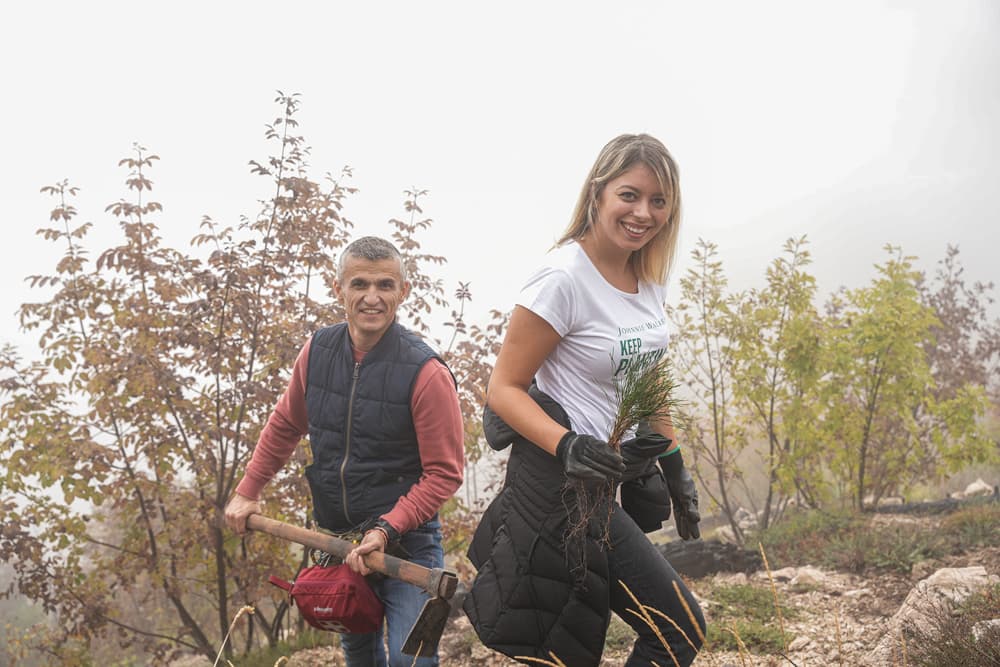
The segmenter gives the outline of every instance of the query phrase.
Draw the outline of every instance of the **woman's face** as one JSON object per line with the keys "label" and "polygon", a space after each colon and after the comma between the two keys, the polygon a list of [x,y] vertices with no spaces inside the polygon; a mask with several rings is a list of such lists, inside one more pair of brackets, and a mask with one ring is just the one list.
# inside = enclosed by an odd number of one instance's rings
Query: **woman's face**
{"label": "woman's face", "polygon": [[607,183],[598,198],[596,223],[593,230],[595,238],[601,244],[607,243],[624,250],[632,252],[640,249],[653,238],[667,222],[668,210],[668,201],[654,172],[645,163],[638,163]]}

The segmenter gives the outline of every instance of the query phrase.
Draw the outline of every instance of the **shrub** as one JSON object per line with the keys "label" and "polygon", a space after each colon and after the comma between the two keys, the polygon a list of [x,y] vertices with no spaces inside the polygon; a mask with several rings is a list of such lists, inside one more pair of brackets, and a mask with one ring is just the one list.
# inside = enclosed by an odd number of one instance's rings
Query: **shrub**
{"label": "shrub", "polygon": [[917,667],[936,667],[942,665],[1000,665],[1000,627],[980,625],[974,632],[977,625],[1000,617],[1000,586],[996,586],[969,597],[958,609],[952,610],[944,606],[934,608],[929,614],[930,626],[911,628],[907,642],[910,659],[909,663]]}
{"label": "shrub", "polygon": [[965,509],[958,511],[942,520],[941,525],[941,532],[956,549],[966,549],[991,544],[1000,545],[1000,504],[990,503]]}

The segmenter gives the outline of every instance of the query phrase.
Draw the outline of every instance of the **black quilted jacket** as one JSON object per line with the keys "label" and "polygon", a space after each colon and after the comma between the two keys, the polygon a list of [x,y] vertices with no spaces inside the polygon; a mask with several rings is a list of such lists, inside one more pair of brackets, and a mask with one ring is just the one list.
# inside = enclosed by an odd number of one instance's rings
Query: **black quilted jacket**
{"label": "black quilted jacket", "polygon": [[[596,667],[600,661],[610,614],[607,556],[593,536],[568,548],[562,543],[567,527],[568,507],[576,506],[571,492],[566,490],[562,467],[557,459],[518,435],[488,409],[484,412],[484,430],[489,444],[499,450],[512,445],[504,488],[487,509],[475,533],[468,554],[478,572],[463,607],[483,644],[516,659],[522,656],[552,660],[553,654],[569,667]],[[533,386],[529,393],[553,419],[570,429],[569,419],[559,404]],[[587,534],[598,535],[595,525]]]}

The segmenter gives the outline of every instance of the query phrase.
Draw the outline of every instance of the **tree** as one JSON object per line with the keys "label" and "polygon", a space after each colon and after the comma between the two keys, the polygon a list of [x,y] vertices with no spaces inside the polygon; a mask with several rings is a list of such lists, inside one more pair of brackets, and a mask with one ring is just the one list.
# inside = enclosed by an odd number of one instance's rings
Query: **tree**
{"label": "tree", "polygon": [[[270,181],[274,191],[255,217],[225,227],[206,217],[192,243],[198,257],[164,246],[156,221],[163,208],[149,198],[156,156],[139,145],[119,164],[128,169],[128,198],[107,206],[122,230],[122,243],[100,253],[93,264],[84,245],[91,223],[76,224],[75,188],[65,181],[42,190],[58,201],[43,236],[64,245],[64,254],[52,274],[31,277],[32,284],[54,290],[49,300],[22,306],[21,325],[39,333],[41,360],[28,362],[9,346],[0,351],[0,428],[5,446],[1,452],[0,509],[6,515],[0,537],[0,557],[13,563],[20,592],[60,619],[43,642],[64,664],[78,664],[89,643],[111,637],[160,661],[181,648],[213,658],[237,607],[252,602],[257,610],[243,635],[244,651],[262,640],[275,643],[289,611],[281,596],[266,590],[267,573],[293,570],[302,556],[271,539],[238,538],[221,530],[216,515],[231,495],[256,442],[259,431],[284,387],[298,349],[315,328],[343,318],[331,293],[336,253],[350,238],[351,222],[342,216],[351,169],[317,183],[308,177],[308,148],[297,130],[298,95],[277,95],[282,114],[265,130],[276,151],[264,161],[251,161],[252,172]],[[445,259],[420,252],[416,234],[431,223],[423,219],[415,226],[394,221],[394,239],[405,254],[415,294],[409,313],[418,328],[426,327],[423,318],[448,306],[426,268]],[[308,490],[302,474],[309,452],[304,442],[268,489],[267,514],[296,523],[309,523]],[[476,382],[489,375],[483,351],[493,344],[490,334],[474,329],[477,340],[460,334],[450,360]],[[130,597],[155,606],[164,613],[125,614],[123,601]],[[415,213],[417,195],[409,191],[403,207]],[[479,415],[466,399],[462,407]]]}
{"label": "tree", "polygon": [[788,495],[796,490],[811,504],[816,502],[809,490],[815,486],[808,473],[821,467],[800,465],[811,455],[810,425],[815,421],[817,402],[819,318],[813,305],[816,288],[815,279],[804,270],[811,261],[805,237],[787,239],[783,249],[785,256],[775,259],[766,270],[766,288],[749,292],[734,322],[735,361],[733,367],[734,394],[752,426],[766,441],[766,449],[762,456],[767,476],[766,492],[759,524],[765,529],[770,525],[773,511],[780,512]]}
{"label": "tree", "polygon": [[965,386],[971,384],[987,387],[994,402],[1000,401],[1000,320],[989,321],[987,309],[994,301],[992,293],[995,284],[978,282],[967,286],[957,246],[949,245],[931,281],[921,276],[918,287],[921,302],[934,311],[937,321],[931,328],[932,338],[923,346],[936,382],[936,398],[953,398]]}
{"label": "tree", "polygon": [[821,426],[822,445],[828,453],[832,475],[856,509],[863,509],[869,496],[871,503],[916,481],[937,475],[941,469],[954,469],[969,462],[982,460],[989,454],[989,444],[977,422],[987,407],[984,389],[966,384],[952,399],[938,400],[934,397],[935,384],[925,351],[933,327],[939,324],[930,308],[920,302],[917,286],[920,275],[912,268],[913,257],[904,256],[899,248],[886,247],[890,259],[876,267],[878,275],[871,285],[836,295],[831,304],[828,326],[829,366],[822,393],[826,409]]}
{"label": "tree", "polygon": [[[692,446],[693,469],[707,495],[727,516],[737,541],[743,542],[742,530],[735,519],[736,512],[729,484],[742,474],[735,459],[746,445],[745,432],[734,404],[732,383],[736,360],[733,345],[741,296],[725,295],[727,284],[718,255],[717,245],[700,238],[692,254],[695,264],[680,280],[681,293],[678,306],[667,306],[667,314],[677,330],[674,340],[675,375],[682,385],[687,385],[691,398],[689,403],[678,408],[677,418]],[[714,478],[714,486],[708,485],[700,463],[706,464]]]}

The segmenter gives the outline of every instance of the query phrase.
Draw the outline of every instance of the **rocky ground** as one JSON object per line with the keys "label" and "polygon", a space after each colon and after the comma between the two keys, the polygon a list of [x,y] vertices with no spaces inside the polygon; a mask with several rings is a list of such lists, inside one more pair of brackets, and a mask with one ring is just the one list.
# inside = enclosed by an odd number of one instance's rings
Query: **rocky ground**
{"label": "rocky ground", "polygon": [[[776,667],[780,665],[817,666],[850,666],[866,664],[865,659],[886,633],[891,619],[915,584],[941,568],[983,566],[990,575],[1000,576],[1000,548],[1000,544],[935,561],[922,561],[909,576],[891,573],[863,576],[818,569],[807,563],[770,572],[782,605],[795,610],[794,618],[785,622],[785,631],[790,639],[786,658],[779,655],[740,654],[713,650],[709,645],[697,658],[695,667]],[[450,621],[440,644],[441,664],[445,667],[504,667],[519,664],[482,646],[464,616],[460,615]],[[722,573],[690,580],[689,585],[701,601],[708,623],[712,623],[717,605],[711,598],[711,590],[719,584],[750,583],[770,587],[768,571],[760,570],[749,573]],[[296,652],[285,664],[294,667],[343,666],[343,660],[336,648],[319,648]],[[617,623],[618,640],[609,642],[602,664],[607,667],[623,665],[628,652],[630,628]],[[877,517],[878,522],[891,523],[935,520],[894,515]]]}

